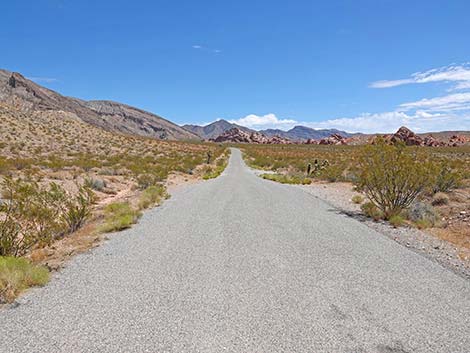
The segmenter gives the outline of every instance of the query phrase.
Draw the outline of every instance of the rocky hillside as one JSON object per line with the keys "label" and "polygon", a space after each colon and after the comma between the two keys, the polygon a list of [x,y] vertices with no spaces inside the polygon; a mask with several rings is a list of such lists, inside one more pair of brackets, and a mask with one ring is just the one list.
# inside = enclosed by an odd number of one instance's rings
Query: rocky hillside
{"label": "rocky hillside", "polygon": [[269,137],[275,136],[279,136],[294,141],[319,140],[326,138],[334,134],[347,138],[354,135],[343,131],[335,129],[315,129],[303,126],[296,126],[291,129],[287,131],[285,131],[278,129],[274,129],[260,130],[259,132]]}
{"label": "rocky hillside", "polygon": [[194,125],[183,125],[182,127],[187,130],[193,132],[201,138],[207,140],[214,139],[221,135],[225,132],[233,128],[237,128],[242,131],[249,133],[255,132],[256,131],[227,121],[222,119],[221,119],[209,124],[204,126]]}
{"label": "rocky hillside", "polygon": [[[281,138],[300,142],[310,140],[318,140],[330,137],[333,133],[346,138],[353,136],[353,134],[334,129],[315,129],[303,126],[296,126],[287,131],[276,129],[269,129],[256,131],[268,138],[281,137]],[[194,133],[203,139],[207,140],[216,138],[232,128],[236,128],[249,134],[256,132],[255,130],[229,122],[222,119],[204,126],[194,125],[182,125],[183,128]]]}
{"label": "rocky hillside", "polygon": [[[382,135],[382,139],[383,138],[390,143],[402,142],[409,146],[420,146],[437,147],[442,146],[455,147],[470,144],[470,138],[462,134],[452,134],[446,138],[438,133],[439,134],[429,134],[419,135],[415,133],[403,125],[396,133],[389,135]],[[375,139],[371,141],[373,143]]]}
{"label": "rocky hillside", "polygon": [[243,143],[266,144],[290,144],[291,141],[278,136],[270,137],[265,136],[265,135],[255,131],[253,132],[249,132],[243,131],[236,127],[226,131],[212,141],[217,142],[224,142]]}
{"label": "rocky hillside", "polygon": [[25,113],[31,113],[35,111],[54,111],[72,113],[86,123],[111,131],[160,139],[179,140],[199,139],[198,136],[171,122],[156,115],[121,103],[106,101],[86,101],[75,98],[63,96],[56,92],[41,86],[27,79],[19,73],[14,73],[4,70],[0,70],[0,101]]}

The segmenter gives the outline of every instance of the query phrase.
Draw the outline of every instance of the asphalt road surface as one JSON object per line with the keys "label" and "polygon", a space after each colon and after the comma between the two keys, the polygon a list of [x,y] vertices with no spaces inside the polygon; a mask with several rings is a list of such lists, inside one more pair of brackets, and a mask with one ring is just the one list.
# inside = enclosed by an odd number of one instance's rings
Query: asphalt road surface
{"label": "asphalt road surface", "polygon": [[162,206],[146,213],[139,224],[127,231],[112,236],[105,244],[72,260],[46,287],[32,290],[21,298],[17,307],[0,311],[0,352],[263,352],[348,352],[421,352],[470,353],[470,283],[439,265],[405,248],[357,221],[341,214],[327,204],[298,188],[262,180],[246,167],[238,150],[233,150],[228,169],[218,178],[179,190]]}

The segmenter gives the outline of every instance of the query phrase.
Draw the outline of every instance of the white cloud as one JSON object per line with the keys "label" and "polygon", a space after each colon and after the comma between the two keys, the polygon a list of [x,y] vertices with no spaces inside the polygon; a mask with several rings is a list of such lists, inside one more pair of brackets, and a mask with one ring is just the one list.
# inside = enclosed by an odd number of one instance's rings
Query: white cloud
{"label": "white cloud", "polygon": [[222,52],[222,50],[220,49],[207,47],[200,45],[192,45],[192,48],[198,50],[209,52],[211,52],[215,54],[218,54]]}
{"label": "white cloud", "polygon": [[260,116],[253,114],[248,115],[243,118],[238,119],[234,120],[229,120],[229,122],[233,123],[247,127],[256,129],[279,128],[284,129],[288,129],[292,127],[299,122],[295,120],[289,119],[278,119],[275,114],[265,114],[267,115]]}
{"label": "white cloud", "polygon": [[305,125],[315,128],[334,128],[351,132],[374,133],[380,132],[383,133],[390,133],[395,132],[400,126],[406,126],[417,132],[445,131],[446,130],[470,130],[470,114],[462,116],[458,116],[447,114],[432,114],[427,112],[421,111],[410,113],[395,111],[373,114],[363,114],[357,117],[333,119],[315,123],[308,123]]}
{"label": "white cloud", "polygon": [[[331,119],[318,122],[304,122],[291,119],[278,119],[274,113],[261,116],[251,114],[239,119],[229,121],[230,122],[255,129],[278,128],[286,131],[296,125],[301,125],[319,129],[329,129],[334,128],[350,132],[375,133],[379,132],[388,133],[394,132],[401,126],[406,126],[417,132],[423,132],[453,130],[470,130],[470,91],[456,92],[442,96],[402,103],[393,111],[374,113],[366,113],[356,116]],[[439,82],[452,82],[454,85],[451,90],[470,90],[470,63],[453,65],[412,74],[409,78],[373,82],[370,86],[376,88],[384,88],[416,83]]]}
{"label": "white cloud", "polygon": [[418,108],[426,109],[426,111],[439,111],[448,112],[456,110],[465,110],[470,108],[470,93],[457,93],[455,94],[427,99],[427,98],[419,100],[419,101],[404,103],[399,106],[405,110],[414,109],[420,109]]}
{"label": "white cloud", "polygon": [[412,83],[415,82],[411,79],[402,79],[398,80],[383,80],[374,82],[369,85],[370,87],[375,88],[387,88],[394,87],[406,84]]}
{"label": "white cloud", "polygon": [[407,84],[437,82],[453,82],[457,84],[452,89],[463,89],[470,88],[470,64],[468,63],[457,65],[451,65],[435,69],[433,69],[423,72],[414,73],[409,78],[394,80],[383,80],[374,82],[369,85],[369,87],[376,88],[389,88]]}

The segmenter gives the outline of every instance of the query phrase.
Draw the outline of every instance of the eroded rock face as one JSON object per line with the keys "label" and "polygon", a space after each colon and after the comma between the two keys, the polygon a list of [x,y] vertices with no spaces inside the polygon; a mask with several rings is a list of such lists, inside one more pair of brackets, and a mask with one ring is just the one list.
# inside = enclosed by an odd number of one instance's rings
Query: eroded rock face
{"label": "eroded rock face", "polygon": [[[401,127],[395,134],[391,135],[382,135],[381,138],[385,140],[386,143],[393,144],[398,142],[402,142],[409,146],[416,146],[439,147],[446,146],[453,147],[462,146],[470,143],[470,140],[466,136],[460,135],[453,135],[449,140],[445,136],[443,137],[437,138],[431,134],[424,137],[419,136],[409,129],[405,127]],[[376,144],[378,137],[376,137],[372,140],[368,142],[372,144]]]}
{"label": "eroded rock face", "polygon": [[423,144],[424,146],[433,147],[445,146],[446,145],[445,142],[437,140],[431,135],[424,137]]}
{"label": "eroded rock face", "polygon": [[258,132],[251,132],[251,133],[243,131],[237,128],[233,128],[226,131],[213,140],[215,142],[225,142],[244,143],[267,144],[289,144],[292,142],[289,140],[278,136],[274,136],[270,138]]}
{"label": "eroded rock face", "polygon": [[403,126],[397,131],[397,132],[390,137],[390,142],[395,143],[400,141],[405,143],[405,145],[410,146],[420,146],[424,145],[424,142],[422,138],[409,129]]}
{"label": "eroded rock face", "polygon": [[346,139],[342,136],[338,134],[333,134],[328,137],[320,140],[319,143],[321,145],[343,145],[347,144]]}
{"label": "eroded rock face", "polygon": [[453,135],[450,139],[448,145],[454,147],[460,146],[464,145],[469,142],[465,136],[457,135]]}

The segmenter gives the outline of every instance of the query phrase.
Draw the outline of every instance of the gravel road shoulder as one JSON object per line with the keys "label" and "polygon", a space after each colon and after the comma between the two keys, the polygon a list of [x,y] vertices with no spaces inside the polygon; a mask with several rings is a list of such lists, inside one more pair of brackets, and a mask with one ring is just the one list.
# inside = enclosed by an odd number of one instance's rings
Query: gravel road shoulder
{"label": "gravel road shoulder", "polygon": [[320,182],[302,186],[294,186],[300,188],[335,207],[338,211],[356,219],[382,234],[390,238],[413,251],[422,255],[440,264],[467,279],[470,279],[470,259],[462,259],[459,255],[459,250],[450,243],[418,229],[407,227],[394,228],[387,223],[382,221],[376,222],[363,216],[360,211],[360,205],[356,204],[351,201],[352,197],[357,194],[349,183],[329,183]]}

